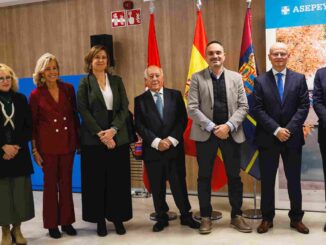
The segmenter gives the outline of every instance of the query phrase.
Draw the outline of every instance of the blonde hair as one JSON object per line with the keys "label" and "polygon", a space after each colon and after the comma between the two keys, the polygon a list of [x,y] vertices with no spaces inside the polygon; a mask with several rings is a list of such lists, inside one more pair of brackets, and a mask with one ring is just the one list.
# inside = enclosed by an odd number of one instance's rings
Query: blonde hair
{"label": "blonde hair", "polygon": [[10,89],[14,92],[17,92],[18,90],[18,79],[12,68],[11,68],[8,66],[4,64],[0,63],[0,71],[2,71],[9,74],[12,78],[12,84]]}
{"label": "blonde hair", "polygon": [[33,77],[34,84],[38,87],[43,86],[45,82],[43,78],[43,74],[45,70],[45,69],[51,61],[55,61],[59,72],[59,65],[57,59],[54,55],[49,53],[45,53],[39,58],[36,64],[34,72]]}

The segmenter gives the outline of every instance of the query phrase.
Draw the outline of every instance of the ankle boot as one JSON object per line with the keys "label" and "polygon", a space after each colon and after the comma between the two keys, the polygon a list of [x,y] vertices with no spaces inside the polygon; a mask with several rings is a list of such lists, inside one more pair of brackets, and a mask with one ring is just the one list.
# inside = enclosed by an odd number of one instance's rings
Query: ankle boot
{"label": "ankle boot", "polygon": [[2,226],[2,238],[1,245],[12,245],[12,240],[10,232],[10,226],[8,225],[4,226]]}
{"label": "ankle boot", "polygon": [[13,226],[11,230],[11,233],[13,241],[14,242],[18,245],[25,245],[27,244],[27,240],[24,237],[21,231],[21,223],[16,223],[18,224],[13,224]]}

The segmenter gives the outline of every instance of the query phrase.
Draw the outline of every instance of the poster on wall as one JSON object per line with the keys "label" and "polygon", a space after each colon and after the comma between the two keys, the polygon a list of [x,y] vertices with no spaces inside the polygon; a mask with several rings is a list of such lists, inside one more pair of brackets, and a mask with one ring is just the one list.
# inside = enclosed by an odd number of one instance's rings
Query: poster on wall
{"label": "poster on wall", "polygon": [[[288,67],[306,76],[310,97],[312,97],[313,83],[316,69],[326,66],[326,0],[265,0],[266,32],[266,53],[268,54],[270,46],[277,41],[285,42],[288,46],[290,55]],[[302,160],[301,181],[303,201],[303,210],[325,211],[325,203],[324,180],[321,158],[317,139],[318,131],[318,119],[311,105],[307,119],[305,124],[310,126],[310,130],[305,133],[306,143],[303,148]],[[282,163],[280,161],[280,166],[276,183],[275,198],[277,208],[286,209],[290,207],[287,190],[287,184]],[[267,56],[266,65],[267,71],[272,67]]]}
{"label": "poster on wall", "polygon": [[141,10],[139,9],[132,9],[130,10],[126,10],[126,14],[127,18],[126,16],[127,24],[129,26],[140,25],[141,23]]}
{"label": "poster on wall", "polygon": [[112,11],[111,14],[111,24],[112,28],[121,27],[125,27],[126,25],[125,11],[123,10],[121,11]]}

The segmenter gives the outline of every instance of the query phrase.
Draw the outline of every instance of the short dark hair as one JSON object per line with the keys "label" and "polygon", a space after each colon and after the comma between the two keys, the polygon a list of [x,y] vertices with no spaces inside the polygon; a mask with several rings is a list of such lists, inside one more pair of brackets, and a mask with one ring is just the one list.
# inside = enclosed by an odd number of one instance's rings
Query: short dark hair
{"label": "short dark hair", "polygon": [[91,65],[94,58],[100,51],[104,50],[107,56],[107,68],[106,66],[105,71],[107,74],[109,69],[108,69],[110,61],[109,58],[109,54],[105,46],[101,45],[96,45],[92,47],[86,55],[84,59],[85,64],[84,71],[88,73],[92,73],[92,70]]}
{"label": "short dark hair", "polygon": [[211,44],[218,44],[223,47],[224,50],[223,44],[219,41],[215,40],[213,40],[211,41],[206,45],[205,50],[205,54],[207,49]]}

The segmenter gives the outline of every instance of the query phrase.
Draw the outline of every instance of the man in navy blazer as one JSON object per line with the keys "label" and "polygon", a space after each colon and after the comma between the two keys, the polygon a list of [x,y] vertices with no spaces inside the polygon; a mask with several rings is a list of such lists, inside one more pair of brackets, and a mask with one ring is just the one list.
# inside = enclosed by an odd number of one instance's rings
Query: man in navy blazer
{"label": "man in navy blazer", "polygon": [[302,222],[303,215],[302,206],[301,179],[301,167],[302,145],[304,144],[303,125],[307,116],[309,108],[309,99],[307,86],[305,76],[291,70],[286,67],[289,56],[287,45],[283,43],[276,43],[271,46],[268,57],[272,65],[272,69],[256,78],[254,88],[254,113],[257,121],[256,136],[256,141],[259,151],[259,157],[261,176],[261,208],[263,219],[262,223],[257,228],[257,233],[266,233],[268,229],[273,227],[273,219],[275,215],[275,195],[274,191],[276,174],[279,163],[279,157],[282,157],[284,169],[287,180],[289,197],[291,205],[289,216],[291,221],[290,226],[301,233],[308,234],[309,230]]}
{"label": "man in navy blazer", "polygon": [[[325,189],[326,187],[326,67],[319,69],[316,73],[314,81],[313,100],[313,106],[315,111],[319,118],[318,135],[318,140],[320,148],[322,158],[323,162],[323,167],[325,183]],[[324,226],[324,230],[326,233],[326,222]],[[326,197],[326,189],[325,191],[325,199]]]}
{"label": "man in navy blazer", "polygon": [[136,130],[143,140],[143,158],[147,171],[151,188],[155,210],[157,214],[157,222],[153,227],[153,232],[158,232],[164,229],[168,224],[168,219],[167,212],[169,208],[165,200],[166,188],[166,181],[169,180],[171,191],[176,204],[181,214],[181,224],[197,229],[199,228],[199,223],[193,220],[192,215],[190,211],[191,207],[189,202],[185,178],[185,162],[183,138],[183,133],[187,124],[187,115],[184,102],[180,91],[166,88],[163,87],[163,70],[156,66],[149,66],[145,71],[145,80],[148,90],[142,94],[135,98],[135,118]]}

